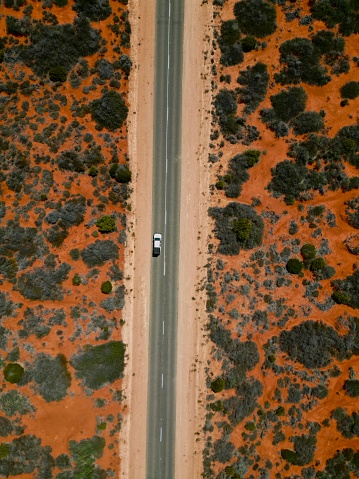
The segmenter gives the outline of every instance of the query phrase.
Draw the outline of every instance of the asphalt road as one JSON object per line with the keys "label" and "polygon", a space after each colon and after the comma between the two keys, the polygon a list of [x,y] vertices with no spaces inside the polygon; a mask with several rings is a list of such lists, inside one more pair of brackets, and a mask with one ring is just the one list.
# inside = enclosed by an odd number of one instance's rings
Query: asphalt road
{"label": "asphalt road", "polygon": [[147,439],[147,479],[174,479],[175,447],[176,349],[177,334],[178,290],[180,176],[182,59],[183,37],[184,0],[157,0],[154,118],[154,140],[153,203],[152,207],[153,225],[150,241],[154,232],[162,233],[163,239],[161,256],[152,259],[151,278],[150,334]]}

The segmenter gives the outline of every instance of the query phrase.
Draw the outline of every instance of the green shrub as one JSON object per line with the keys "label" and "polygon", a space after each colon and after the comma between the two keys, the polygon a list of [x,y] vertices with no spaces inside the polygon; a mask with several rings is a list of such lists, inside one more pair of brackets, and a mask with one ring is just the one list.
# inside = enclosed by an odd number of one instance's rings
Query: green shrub
{"label": "green shrub", "polygon": [[112,289],[112,283],[110,281],[106,281],[101,284],[101,291],[103,294],[107,294],[111,293]]}
{"label": "green shrub", "polygon": [[123,124],[127,117],[128,109],[122,96],[115,91],[111,90],[103,94],[101,98],[93,101],[90,104],[90,108],[92,119],[97,123],[111,131],[122,127]]}
{"label": "green shrub", "polygon": [[[96,464],[96,459],[100,459],[103,455],[104,448],[106,444],[105,439],[99,436],[94,436],[91,438],[82,440],[78,442],[71,440],[69,442],[69,448],[73,465],[73,469],[69,475],[63,478],[66,479],[69,477],[74,478],[79,478],[94,479],[105,478],[107,475],[105,471]],[[56,479],[60,479],[58,475]]]}
{"label": "green shrub", "polygon": [[359,380],[346,380],[344,384],[344,388],[346,392],[347,395],[351,397],[359,397]]}
{"label": "green shrub", "polygon": [[10,449],[9,445],[5,443],[1,443],[0,446],[0,460],[6,457],[10,454]]}
{"label": "green shrub", "polygon": [[279,406],[275,411],[275,414],[278,416],[283,416],[285,413],[285,408],[283,406]]}
{"label": "green shrub", "polygon": [[84,351],[72,356],[70,363],[76,369],[76,377],[81,380],[84,386],[90,389],[99,389],[109,384],[122,377],[124,366],[125,345],[120,341],[111,341],[104,344],[97,346],[88,345]]}
{"label": "green shrub", "polygon": [[[264,224],[263,220],[255,211],[251,206],[234,202],[228,204],[225,208],[219,208],[217,207],[209,209],[209,215],[215,219],[215,235],[220,241],[218,252],[222,254],[237,255],[242,248],[246,250],[261,245],[263,236]],[[249,236],[246,240],[240,240],[233,228],[234,222],[240,219],[246,219],[251,221],[251,228]]]}
{"label": "green shrub", "polygon": [[309,243],[305,244],[304,244],[301,249],[301,253],[303,257],[305,260],[309,260],[315,258],[316,253],[316,249],[314,245],[312,244],[307,244]]}
{"label": "green shrub", "polygon": [[81,277],[77,274],[75,274],[72,280],[72,284],[75,286],[79,286],[82,282]]}
{"label": "green shrub", "polygon": [[276,165],[276,167],[272,169],[272,179],[268,186],[269,190],[276,194],[281,194],[287,197],[291,196],[296,199],[300,197],[300,194],[308,188],[307,179],[308,172],[306,167],[288,160],[284,160]]}
{"label": "green shrub", "polygon": [[334,32],[327,30],[320,30],[313,36],[312,41],[315,46],[320,52],[322,54],[329,54],[335,51],[337,55],[344,52],[345,42],[343,38],[334,34]]}
{"label": "green shrub", "polygon": [[310,270],[315,273],[321,271],[326,265],[324,258],[318,257],[313,260],[310,266]]}
{"label": "green shrub", "polygon": [[92,21],[100,21],[104,20],[110,16],[112,12],[110,5],[108,0],[75,0],[75,4],[73,8],[78,14],[80,16],[88,17]]}
{"label": "green shrub", "polygon": [[227,21],[223,21],[221,25],[221,32],[220,36],[218,40],[220,45],[232,45],[239,42],[241,35],[237,19],[232,19]]}
{"label": "green shrub", "polygon": [[354,99],[358,97],[359,95],[359,82],[355,81],[350,81],[343,85],[340,90],[341,96],[343,98],[350,99]]}
{"label": "green shrub", "polygon": [[286,449],[282,449],[281,451],[281,455],[283,459],[292,464],[295,462],[296,458],[296,453],[292,450]]}
{"label": "green shrub", "polygon": [[6,416],[11,417],[17,414],[22,415],[34,412],[35,410],[28,397],[21,393],[16,390],[12,390],[7,392],[2,392],[0,395],[0,409]]}
{"label": "green shrub", "polygon": [[42,301],[46,300],[55,301],[61,301],[63,298],[63,290],[60,285],[67,279],[70,266],[63,262],[57,269],[44,267],[40,268],[36,268],[19,276],[16,289],[26,298],[32,300],[38,300]]}
{"label": "green shrub", "polygon": [[219,400],[215,402],[210,404],[210,407],[212,411],[220,412],[223,411],[224,408],[223,403],[221,400]]}
{"label": "green shrub", "polygon": [[335,301],[340,304],[346,304],[351,307],[355,309],[359,309],[359,269],[356,269],[353,274],[349,276],[342,280],[336,280],[331,283],[334,287],[335,291],[332,296]]}
{"label": "green shrub", "polygon": [[233,230],[236,234],[239,241],[243,242],[249,239],[252,228],[252,221],[246,218],[239,218],[233,222]]}
{"label": "green shrub", "polygon": [[89,169],[88,174],[92,177],[96,177],[98,174],[98,168],[97,170],[96,166],[92,165]]}
{"label": "green shrub", "polygon": [[101,217],[97,220],[96,225],[101,233],[108,233],[116,231],[116,223],[114,218],[106,215]]}
{"label": "green shrub", "polygon": [[10,363],[8,364],[7,364],[4,370],[4,376],[5,380],[12,384],[16,383],[20,381],[23,375],[24,371],[23,367],[20,364],[16,363]]}
{"label": "green shrub", "polygon": [[293,131],[297,135],[308,134],[306,133],[321,131],[324,127],[324,122],[323,117],[318,113],[313,111],[304,112],[300,113],[297,117],[292,120]]}
{"label": "green shrub", "polygon": [[239,196],[242,188],[242,184],[249,179],[249,175],[246,170],[253,166],[259,161],[260,155],[260,151],[256,150],[246,150],[244,153],[237,155],[229,161],[229,166],[227,174],[220,178],[217,188],[221,189],[221,184],[225,190],[226,196],[230,198],[235,198]]}
{"label": "green shrub", "polygon": [[81,173],[85,172],[85,166],[83,160],[77,152],[73,151],[63,151],[57,158],[57,163],[60,170],[64,170],[76,172]]}
{"label": "green shrub", "polygon": [[303,268],[303,264],[300,260],[295,258],[290,258],[292,259],[289,259],[286,265],[286,268],[289,273],[294,274],[300,274]]}
{"label": "green shrub", "polygon": [[61,66],[58,66],[53,68],[49,71],[49,77],[52,82],[65,82],[67,78],[67,69]]}
{"label": "green shrub", "polygon": [[350,296],[340,291],[335,291],[332,295],[332,299],[338,304],[349,304],[350,298]]}
{"label": "green shrub", "polygon": [[59,7],[64,7],[68,5],[68,0],[54,0],[55,5]]}
{"label": "green shrub", "polygon": [[277,27],[276,22],[276,10],[274,6],[267,2],[262,0],[242,0],[234,5],[234,14],[238,20],[239,25],[242,32],[260,38],[265,37],[274,33]]}
{"label": "green shrub", "polygon": [[132,176],[131,172],[129,168],[126,164],[113,164],[109,170],[110,176],[114,179],[119,183],[121,183],[125,184],[131,182]]}
{"label": "green shrub", "polygon": [[223,378],[222,377],[218,377],[213,381],[211,383],[211,388],[213,392],[217,393],[223,391],[225,387],[225,382]]}
{"label": "green shrub", "polygon": [[241,40],[242,50],[245,52],[249,52],[255,49],[257,42],[256,38],[250,35],[246,35],[248,36],[244,37],[242,41]]}

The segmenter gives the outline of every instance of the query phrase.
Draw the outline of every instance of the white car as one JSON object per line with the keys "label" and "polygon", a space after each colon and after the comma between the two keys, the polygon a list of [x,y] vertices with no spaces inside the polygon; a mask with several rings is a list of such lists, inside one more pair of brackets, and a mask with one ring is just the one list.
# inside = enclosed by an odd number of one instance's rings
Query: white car
{"label": "white car", "polygon": [[160,255],[161,251],[162,235],[159,233],[154,233],[153,238],[153,256],[156,257]]}

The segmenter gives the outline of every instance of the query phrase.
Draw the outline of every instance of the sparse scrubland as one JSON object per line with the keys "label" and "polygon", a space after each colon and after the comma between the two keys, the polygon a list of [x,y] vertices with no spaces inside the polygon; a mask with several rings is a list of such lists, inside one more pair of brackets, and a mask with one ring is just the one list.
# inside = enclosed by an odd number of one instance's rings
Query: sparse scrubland
{"label": "sparse scrubland", "polygon": [[358,9],[354,3],[319,0],[308,2],[277,0],[214,0],[215,43],[213,50],[212,82],[213,104],[209,163],[211,171],[211,201],[208,213],[212,224],[206,285],[208,320],[207,334],[212,350],[207,372],[207,413],[204,431],[203,477],[216,479],[247,478],[315,478],[330,479],[359,477],[359,418],[355,404],[359,391],[359,315],[359,269],[357,265],[359,216],[359,129],[356,117],[359,93],[357,77],[358,59]]}
{"label": "sparse scrubland", "polygon": [[119,436],[124,408],[122,386],[126,346],[122,340],[122,312],[125,302],[123,276],[124,246],[126,242],[126,212],[130,209],[131,179],[131,162],[127,152],[128,79],[132,65],[129,48],[131,30],[127,1],[103,0],[86,1],[82,0],[5,0],[0,3],[3,29],[0,44],[0,356],[1,381],[0,396],[0,477],[69,478],[105,479],[119,475]]}

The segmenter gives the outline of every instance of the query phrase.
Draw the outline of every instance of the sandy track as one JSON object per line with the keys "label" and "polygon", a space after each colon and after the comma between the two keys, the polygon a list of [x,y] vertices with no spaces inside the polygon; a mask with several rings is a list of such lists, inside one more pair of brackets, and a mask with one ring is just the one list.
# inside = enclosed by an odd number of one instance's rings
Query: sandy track
{"label": "sandy track", "polygon": [[153,99],[154,77],[155,0],[130,0],[129,7],[132,32],[131,41],[131,56],[133,64],[130,80],[130,109],[128,118],[129,136],[129,152],[133,177],[132,212],[128,219],[129,223],[128,242],[126,250],[125,267],[126,288],[128,293],[123,316],[126,322],[123,332],[128,354],[125,373],[124,389],[129,409],[124,418],[121,434],[120,453],[120,477],[128,479],[140,479],[145,478],[146,452],[147,398],[148,366],[149,317],[150,280],[151,240],[152,172],[153,134]]}
{"label": "sandy track", "polygon": [[208,159],[211,116],[211,83],[210,66],[205,64],[205,52],[211,50],[212,32],[211,26],[212,16],[212,6],[200,0],[193,0],[185,4],[184,35],[183,77],[181,185],[181,200],[179,270],[177,368],[176,431],[175,479],[199,479],[202,469],[202,452],[203,448],[202,431],[205,420],[205,404],[206,390],[205,361],[209,354],[205,339],[206,307],[206,293],[200,289],[206,278],[207,247],[209,227],[207,211],[208,205],[209,179]]}

